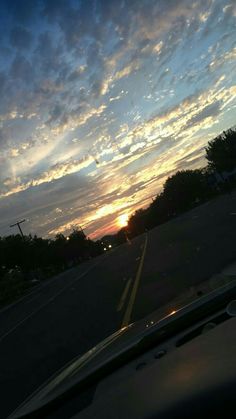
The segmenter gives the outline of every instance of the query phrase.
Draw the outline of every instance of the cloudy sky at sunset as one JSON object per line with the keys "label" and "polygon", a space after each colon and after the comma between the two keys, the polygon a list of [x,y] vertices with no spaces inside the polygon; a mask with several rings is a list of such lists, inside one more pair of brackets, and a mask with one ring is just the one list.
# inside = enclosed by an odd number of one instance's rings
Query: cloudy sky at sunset
{"label": "cloudy sky at sunset", "polygon": [[81,225],[92,239],[119,228],[117,217],[131,214],[136,208],[150,204],[151,196],[159,192],[166,177],[180,169],[205,166],[204,148],[209,139],[235,124],[236,104],[236,2],[232,0],[205,0],[201,1],[177,0],[83,0],[23,0],[1,2],[0,28],[0,235],[13,234],[8,225],[25,217],[24,232],[53,237],[57,232],[70,233],[73,227]]}

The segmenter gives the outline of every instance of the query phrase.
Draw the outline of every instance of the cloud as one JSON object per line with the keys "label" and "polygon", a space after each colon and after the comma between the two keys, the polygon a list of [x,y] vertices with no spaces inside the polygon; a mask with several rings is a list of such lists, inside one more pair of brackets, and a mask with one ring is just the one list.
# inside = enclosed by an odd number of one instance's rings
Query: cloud
{"label": "cloud", "polygon": [[51,109],[49,114],[49,118],[46,123],[49,124],[58,121],[64,125],[68,120],[68,116],[66,115],[65,114],[64,106],[58,103]]}
{"label": "cloud", "polygon": [[[81,221],[87,226],[89,232],[96,231],[101,233],[105,224],[115,229],[115,218],[119,211],[128,210],[149,202],[148,197],[160,190],[166,177],[179,168],[201,166],[204,162],[204,147],[207,141],[229,126],[233,119],[235,102],[235,30],[234,2],[228,0],[172,1],[108,1],[103,0],[75,2],[71,0],[14,1],[3,4],[0,22],[4,32],[0,38],[0,51],[3,56],[0,73],[0,114],[1,204],[7,201],[12,205],[11,215],[26,212],[35,220],[30,222],[33,230],[45,234]],[[31,207],[26,202],[32,195]],[[7,217],[7,211],[1,215]]]}
{"label": "cloud", "polygon": [[37,142],[33,139],[20,143],[21,144],[17,147],[9,148],[5,154],[7,158],[12,159],[10,158],[15,158],[25,153],[25,151],[30,149],[34,147],[36,143]]}
{"label": "cloud", "polygon": [[2,72],[0,72],[0,92],[1,96],[4,95],[4,89],[6,85],[6,75]]}
{"label": "cloud", "polygon": [[89,108],[87,109],[80,106],[74,109],[69,112],[64,110],[63,106],[57,103],[50,113],[49,118],[45,123],[47,125],[51,125],[51,132],[55,135],[60,135],[67,131],[74,131],[75,128],[81,127],[88,123],[92,118],[98,117],[103,114],[106,108],[106,104],[102,104],[97,108]]}
{"label": "cloud", "polygon": [[100,27],[94,18],[95,2],[92,0],[88,3],[87,1],[83,1],[78,4],[63,0],[49,0],[51,1],[44,0],[43,14],[50,23],[53,24],[57,23],[62,31],[66,44],[68,48],[72,49],[76,48],[81,40],[86,34],[90,34],[92,38],[97,39],[97,33]]}
{"label": "cloud", "polygon": [[[86,157],[76,160],[70,160],[63,163],[58,163],[49,168],[47,171],[32,179],[25,182],[14,185],[11,189],[6,192],[3,192],[0,197],[5,197],[17,193],[24,191],[32,187],[38,186],[44,183],[49,183],[57,179],[59,179],[69,174],[77,173],[84,168],[88,167],[95,160],[90,156],[84,156]],[[16,150],[16,156],[20,153]],[[15,153],[15,151],[12,152]]]}
{"label": "cloud", "polygon": [[234,15],[232,16],[236,17],[236,6],[234,2],[232,1],[230,2],[223,7],[223,12],[229,14],[230,16]]}
{"label": "cloud", "polygon": [[195,115],[188,121],[187,126],[188,127],[193,126],[200,123],[202,121],[207,118],[217,116],[219,115],[221,111],[222,101],[219,100],[210,104],[203,108],[200,112]]}
{"label": "cloud", "polygon": [[151,143],[155,143],[160,138],[165,138],[171,136],[176,139],[188,128],[194,126],[198,129],[200,129],[204,119],[218,115],[221,109],[228,100],[234,98],[234,86],[229,88],[218,90],[217,87],[195,95],[191,95],[183,100],[182,102],[167,111],[159,113],[148,120],[138,125],[126,135],[124,142],[127,144],[127,140],[131,143],[136,138],[146,139]]}
{"label": "cloud", "polygon": [[227,61],[235,63],[236,53],[236,47],[235,47],[230,50],[213,59],[210,63],[208,67],[210,71],[214,71],[221,66],[226,64]]}
{"label": "cloud", "polygon": [[[97,185],[89,184],[87,178],[83,176],[78,177],[75,173],[65,177],[46,184],[44,183],[36,187],[30,188],[25,190],[20,193],[14,195],[10,195],[1,199],[0,216],[0,225],[1,231],[5,234],[10,234],[9,226],[15,218],[16,214],[20,217],[24,218],[28,221],[25,225],[26,233],[41,234],[45,236],[52,228],[56,228],[60,223],[68,222],[76,215],[78,217],[81,210],[87,211],[83,205],[87,200],[96,197]],[[5,179],[7,185],[11,185],[11,179]],[[61,211],[56,210],[58,207]]]}
{"label": "cloud", "polygon": [[33,74],[33,69],[29,61],[22,55],[17,55],[14,60],[12,64],[10,74],[12,78],[25,83],[30,83],[32,82]]}
{"label": "cloud", "polygon": [[110,97],[109,100],[111,102],[118,100],[122,97],[122,94],[112,97]]}
{"label": "cloud", "polygon": [[113,78],[114,81],[119,80],[124,77],[126,77],[130,75],[133,72],[138,70],[139,66],[137,62],[132,62],[126,66],[122,69],[116,72]]}
{"label": "cloud", "polygon": [[160,54],[161,51],[163,47],[163,41],[159,41],[153,48],[153,51],[158,54]]}
{"label": "cloud", "polygon": [[30,21],[37,14],[40,3],[38,0],[36,0],[33,2],[30,0],[11,0],[10,2],[6,0],[2,2],[5,3],[9,11],[16,20],[20,23],[25,23]]}
{"label": "cloud", "polygon": [[71,73],[68,78],[68,79],[69,82],[73,82],[77,80],[78,78],[82,78],[81,77],[85,72],[87,68],[87,65],[80,65],[79,68],[71,72]]}
{"label": "cloud", "polygon": [[63,60],[63,54],[64,50],[63,48],[63,44],[60,40],[55,40],[52,33],[48,31],[44,31],[46,32],[41,33],[38,38],[37,45],[34,52],[34,61],[37,66],[41,71],[41,77],[45,76],[50,79],[56,71],[57,76],[66,66],[67,69],[67,61]]}
{"label": "cloud", "polygon": [[10,35],[10,39],[12,46],[17,48],[20,49],[27,49],[30,47],[32,40],[31,34],[28,30],[23,27],[19,26],[15,26],[11,31]]}

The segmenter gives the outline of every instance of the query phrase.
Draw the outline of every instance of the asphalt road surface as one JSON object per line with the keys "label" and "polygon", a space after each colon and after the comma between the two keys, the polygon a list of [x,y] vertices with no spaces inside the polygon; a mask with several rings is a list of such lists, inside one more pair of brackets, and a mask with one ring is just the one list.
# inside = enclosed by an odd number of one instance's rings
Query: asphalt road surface
{"label": "asphalt road surface", "polygon": [[207,279],[218,272],[228,264],[236,259],[236,193],[220,197],[176,218],[117,248],[108,253],[65,272],[37,287],[32,293],[0,312],[0,417],[4,418],[33,391],[73,357],[83,353],[122,326],[142,318],[173,299],[184,290]]}

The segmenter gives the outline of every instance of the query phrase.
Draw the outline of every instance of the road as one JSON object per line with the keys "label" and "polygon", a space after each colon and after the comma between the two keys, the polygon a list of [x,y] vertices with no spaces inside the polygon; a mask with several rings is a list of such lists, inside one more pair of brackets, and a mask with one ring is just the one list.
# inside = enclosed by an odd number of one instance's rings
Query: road
{"label": "road", "polygon": [[0,312],[0,386],[1,394],[0,417],[4,418],[33,391],[61,367],[75,356],[83,353],[123,325],[142,318],[173,299],[184,290],[203,281],[218,272],[228,264],[236,259],[235,233],[236,229],[236,193],[217,198],[178,217],[117,248],[108,253],[63,273],[39,286],[29,295]]}

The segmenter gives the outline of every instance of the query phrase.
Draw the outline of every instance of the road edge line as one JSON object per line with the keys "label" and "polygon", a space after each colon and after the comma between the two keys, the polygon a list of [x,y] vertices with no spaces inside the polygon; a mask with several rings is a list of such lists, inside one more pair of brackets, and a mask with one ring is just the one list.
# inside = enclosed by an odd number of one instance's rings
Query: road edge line
{"label": "road edge line", "polygon": [[127,308],[125,314],[123,318],[122,325],[121,327],[125,327],[128,326],[130,319],[135,300],[140,280],[143,267],[144,261],[147,245],[148,237],[146,233],[145,241],[141,258],[137,272],[131,293]]}

